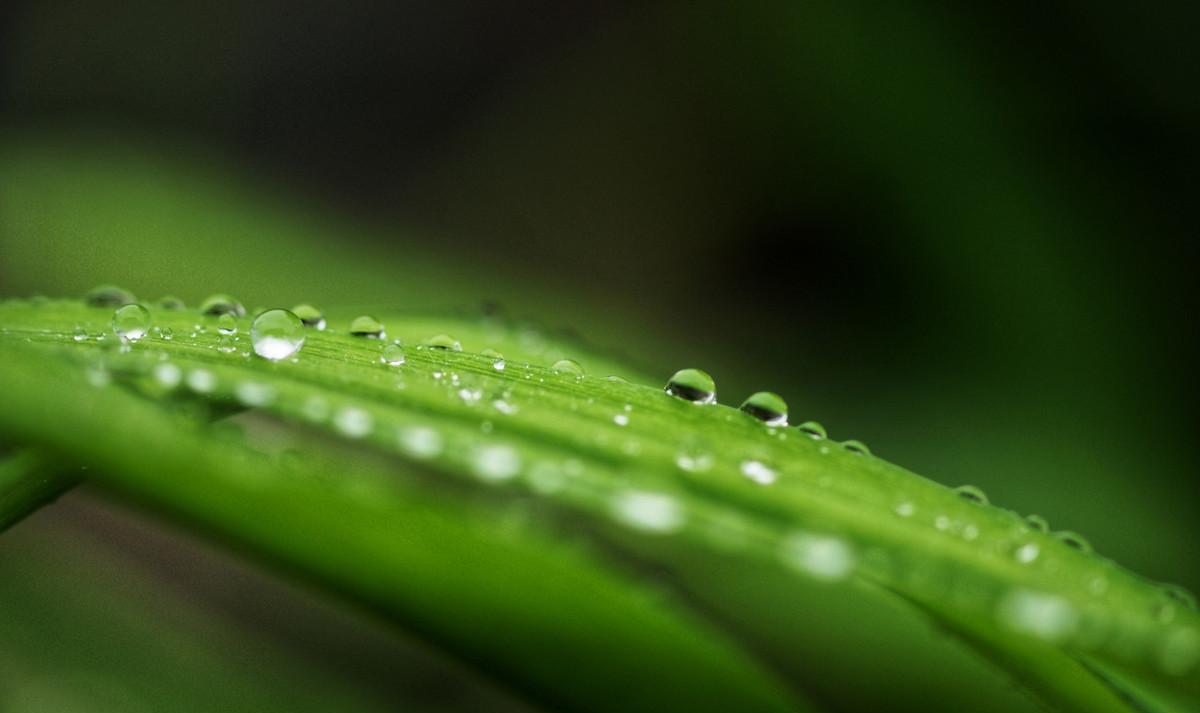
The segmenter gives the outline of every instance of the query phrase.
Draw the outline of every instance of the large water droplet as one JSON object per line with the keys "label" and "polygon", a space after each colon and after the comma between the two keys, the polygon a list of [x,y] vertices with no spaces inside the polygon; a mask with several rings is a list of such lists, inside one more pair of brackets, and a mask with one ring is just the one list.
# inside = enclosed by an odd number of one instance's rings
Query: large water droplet
{"label": "large water droplet", "polygon": [[686,400],[700,404],[711,404],[716,402],[716,389],[714,380],[705,371],[690,368],[681,370],[675,373],[668,382],[665,388],[667,394]]}
{"label": "large water droplet", "polygon": [[583,367],[577,362],[571,359],[565,358],[557,361],[551,367],[552,371],[558,374],[573,376],[577,378],[583,377],[585,373]]}
{"label": "large water droplet", "polygon": [[635,529],[657,534],[666,534],[678,530],[684,523],[684,511],[677,499],[668,494],[645,491],[628,491],[618,496],[613,502],[612,511],[617,520]]}
{"label": "large water droplet", "polygon": [[399,366],[404,364],[406,360],[404,351],[400,344],[394,342],[385,345],[381,350],[380,361],[389,366]]}
{"label": "large water droplet", "polygon": [[87,305],[113,307],[137,302],[137,298],[129,291],[113,285],[100,285],[89,291],[85,296],[84,300]]}
{"label": "large water droplet", "polygon": [[954,489],[955,493],[961,498],[978,504],[987,505],[989,501],[985,493],[978,487],[971,485],[961,485]]}
{"label": "large water droplet", "polygon": [[1065,544],[1075,549],[1085,553],[1092,553],[1092,546],[1081,534],[1071,531],[1060,531],[1053,534],[1054,536]]}
{"label": "large water droplet", "polygon": [[232,314],[236,317],[244,317],[246,313],[244,306],[237,300],[226,294],[219,293],[211,295],[202,302],[200,306],[200,311],[204,314],[212,316],[216,316],[226,314]]}
{"label": "large water droplet", "polygon": [[227,312],[220,315],[217,322],[218,331],[224,335],[233,335],[237,333],[238,329],[237,318],[231,313]]}
{"label": "large water droplet", "polygon": [[384,325],[372,316],[368,315],[362,315],[355,318],[351,323],[349,331],[351,335],[359,337],[377,339],[384,339],[386,336]]}
{"label": "large water droplet", "polygon": [[741,463],[740,468],[742,475],[754,482],[762,485],[766,485],[774,483],[777,477],[777,473],[770,467],[758,460],[746,460]]}
{"label": "large water droplet", "polygon": [[780,556],[785,563],[818,580],[833,581],[843,579],[850,575],[855,565],[855,557],[850,545],[838,537],[805,533],[798,533],[789,536],[781,543]]}
{"label": "large water droplet", "polygon": [[150,313],[146,308],[138,304],[127,304],[115,309],[112,320],[113,332],[125,342],[135,342],[145,336],[150,327]]}
{"label": "large water droplet", "polygon": [[324,315],[319,309],[308,303],[302,303],[293,307],[292,311],[301,321],[304,326],[313,328],[317,330],[324,330],[326,326],[326,321]]}
{"label": "large water droplet", "polygon": [[451,336],[444,334],[438,334],[426,340],[425,345],[432,349],[438,349],[459,352],[463,350],[460,342]]}
{"label": "large water droplet", "polygon": [[857,440],[848,440],[841,443],[844,449],[857,455],[870,455],[870,450],[865,444]]}
{"label": "large water droplet", "polygon": [[286,309],[270,309],[258,315],[254,320],[251,327],[251,340],[254,352],[261,357],[273,361],[281,360],[296,354],[306,342],[303,325],[299,317]]}
{"label": "large water droplet", "polygon": [[748,414],[770,426],[787,426],[787,404],[779,395],[769,392],[757,392],[748,397],[742,404],[740,409]]}
{"label": "large water droplet", "polygon": [[826,430],[820,423],[813,421],[806,421],[797,427],[799,430],[815,440],[819,440],[827,438],[827,434]]}

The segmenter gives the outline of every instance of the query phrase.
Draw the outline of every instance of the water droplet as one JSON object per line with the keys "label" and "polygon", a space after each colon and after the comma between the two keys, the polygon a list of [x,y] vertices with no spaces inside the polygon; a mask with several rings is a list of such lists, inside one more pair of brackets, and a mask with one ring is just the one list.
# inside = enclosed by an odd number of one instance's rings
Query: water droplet
{"label": "water droplet", "polygon": [[1072,531],[1061,531],[1054,533],[1054,536],[1065,544],[1075,549],[1085,553],[1092,553],[1092,547],[1088,541],[1081,535]]}
{"label": "water droplet", "polygon": [[231,353],[235,351],[236,347],[233,335],[223,334],[218,340],[217,351],[224,353]]}
{"label": "water droplet", "polygon": [[895,505],[894,512],[901,517],[910,517],[916,512],[916,508],[915,504],[909,501],[903,501]]}
{"label": "water droplet", "polygon": [[1061,642],[1073,635],[1078,625],[1079,615],[1070,602],[1060,596],[1026,589],[1014,589],[999,602],[997,614],[1000,622],[1019,632],[1052,642]]}
{"label": "water droplet", "polygon": [[865,444],[857,440],[848,440],[841,443],[841,445],[844,449],[857,455],[870,455],[870,450]]}
{"label": "water droplet", "polygon": [[573,376],[577,378],[583,377],[585,373],[583,367],[577,362],[571,359],[560,359],[553,364],[551,368],[555,373],[560,374]]}
{"label": "water droplet", "polygon": [[1195,596],[1188,590],[1178,585],[1170,584],[1161,584],[1159,587],[1160,593],[1166,598],[1190,610],[1197,611],[1197,601]]}
{"label": "water droplet", "polygon": [[482,446],[474,450],[471,457],[471,467],[475,475],[481,479],[490,482],[498,482],[511,479],[520,471],[521,465],[520,455],[515,448],[507,445],[496,444]]}
{"label": "water droplet", "polygon": [[98,388],[106,386],[111,382],[111,375],[107,369],[103,364],[94,364],[87,367],[85,371],[85,378],[89,385]]}
{"label": "water droplet", "polygon": [[628,425],[629,421],[629,416],[624,413],[619,413],[614,415],[612,420],[616,425],[624,427]]}
{"label": "water droplet", "polygon": [[326,321],[324,315],[319,309],[308,303],[303,303],[297,305],[291,310],[301,321],[304,326],[313,328],[319,331],[325,329],[326,325]]}
{"label": "water droplet", "polygon": [[441,454],[444,446],[441,434],[433,428],[419,426],[401,428],[397,435],[399,446],[403,452],[415,458],[422,459],[432,459]]}
{"label": "water droplet", "polygon": [[129,291],[113,285],[100,285],[89,291],[84,298],[85,303],[90,306],[116,307],[137,302],[137,298]]}
{"label": "water droplet", "polygon": [[373,421],[371,414],[365,410],[354,406],[346,406],[341,408],[336,412],[333,423],[337,431],[347,437],[356,439],[365,437],[372,431]]}
{"label": "water droplet", "polygon": [[843,579],[850,575],[855,565],[855,555],[848,543],[838,537],[805,533],[797,533],[787,537],[781,544],[780,555],[784,563],[816,579],[824,581],[835,581]]}
{"label": "water droplet", "polygon": [[227,335],[232,335],[236,334],[238,330],[237,319],[232,313],[227,312],[220,315],[217,322],[218,331],[222,334]]}
{"label": "water droplet", "polygon": [[217,316],[225,314],[231,314],[235,317],[244,317],[246,313],[244,306],[235,299],[228,295],[219,293],[211,295],[202,302],[200,306],[201,313],[211,316]]}
{"label": "water droplet", "polygon": [[361,315],[352,320],[349,330],[350,334],[359,337],[377,339],[382,339],[387,338],[383,324],[373,317],[369,315]]}
{"label": "water droplet", "polygon": [[161,298],[156,303],[159,308],[169,311],[178,311],[186,308],[184,301],[177,297],[169,295]]}
{"label": "water droplet", "polygon": [[1015,560],[1022,564],[1027,564],[1036,560],[1040,553],[1040,548],[1035,542],[1030,542],[1022,545],[1015,550],[1014,555]]}
{"label": "water droplet", "polygon": [[769,392],[757,392],[748,397],[740,406],[741,410],[770,426],[782,427],[787,425],[787,403],[776,394]]}
{"label": "water droplet", "polygon": [[202,394],[210,393],[215,390],[217,382],[216,376],[211,371],[201,368],[197,368],[188,372],[186,380],[187,385],[192,391]]}
{"label": "water droplet", "polygon": [[82,327],[76,327],[73,333],[72,339],[76,342],[82,342],[87,340],[88,336],[86,330]]}
{"label": "water droplet", "polygon": [[815,440],[826,439],[827,435],[826,429],[819,423],[814,421],[806,421],[797,427],[799,430]]}
{"label": "water droplet", "polygon": [[258,315],[252,323],[250,333],[253,350],[258,356],[273,361],[278,361],[296,354],[306,342],[303,324],[298,316],[286,309],[270,309]]}
{"label": "water droplet", "polygon": [[1039,532],[1045,533],[1049,532],[1049,525],[1046,519],[1039,515],[1031,514],[1024,518],[1027,525],[1032,529]]}
{"label": "water droplet", "polygon": [[714,461],[713,455],[707,452],[685,449],[676,454],[675,464],[681,469],[688,472],[705,472],[712,468]]}
{"label": "water droplet", "polygon": [[763,485],[768,485],[774,483],[777,477],[777,473],[770,467],[758,460],[748,460],[741,463],[740,468],[742,475],[754,482]]}
{"label": "water droplet", "polygon": [[126,304],[116,309],[113,315],[112,324],[114,333],[125,342],[135,342],[145,336],[150,326],[150,314],[148,310],[139,304]]}
{"label": "water droplet", "polygon": [[316,423],[322,422],[329,416],[329,404],[321,396],[313,395],[306,399],[301,408],[302,415],[311,422]]}
{"label": "water droplet", "polygon": [[492,359],[492,367],[497,371],[503,371],[506,367],[506,362],[503,354],[493,349],[489,348],[483,350],[480,354],[485,357]]}
{"label": "water droplet", "polygon": [[985,493],[978,487],[971,485],[961,485],[954,489],[954,492],[961,498],[978,504],[987,505],[989,502]]}
{"label": "water droplet", "polygon": [[174,335],[174,331],[169,327],[162,327],[158,329],[157,336],[161,339],[165,341],[169,341],[173,340]]}
{"label": "water droplet", "polygon": [[428,348],[446,350],[459,352],[463,350],[460,342],[449,335],[443,334],[438,334],[426,340],[425,344]]}
{"label": "water droplet", "polygon": [[612,513],[617,520],[638,530],[656,534],[666,534],[676,531],[684,525],[684,514],[680,503],[672,496],[667,494],[647,491],[628,491],[621,494],[612,502]]}
{"label": "water droplet", "polygon": [[153,376],[156,382],[163,387],[169,389],[175,388],[180,382],[182,378],[182,371],[177,365],[167,362],[156,365],[153,371]]}
{"label": "water droplet", "polygon": [[400,344],[394,342],[385,345],[381,350],[380,361],[389,366],[399,366],[404,364],[406,360],[404,351]]}
{"label": "water droplet", "polygon": [[256,382],[239,382],[235,387],[234,393],[236,398],[241,404],[251,407],[259,407],[267,405],[273,400],[275,393],[274,389],[269,385]]}
{"label": "water droplet", "polygon": [[716,390],[715,383],[710,375],[700,370],[688,368],[676,372],[667,383],[664,391],[669,395],[700,404],[711,404],[716,402]]}

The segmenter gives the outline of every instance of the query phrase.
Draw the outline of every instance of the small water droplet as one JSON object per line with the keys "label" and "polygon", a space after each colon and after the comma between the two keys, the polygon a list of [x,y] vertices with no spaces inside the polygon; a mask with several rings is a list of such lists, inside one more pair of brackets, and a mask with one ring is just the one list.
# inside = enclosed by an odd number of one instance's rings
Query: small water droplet
{"label": "small water droplet", "polygon": [[233,336],[224,333],[219,339],[216,349],[220,352],[225,353],[233,353],[236,349],[236,344]]}
{"label": "small water droplet", "polygon": [[236,398],[241,404],[251,407],[260,407],[269,404],[273,399],[275,395],[274,389],[270,385],[248,381],[238,383],[235,387],[234,393]]}
{"label": "small water droplet", "polygon": [[404,364],[406,360],[404,351],[400,344],[394,342],[385,345],[381,350],[380,361],[384,364],[390,366],[399,366]]}
{"label": "small water droplet", "polygon": [[1040,548],[1035,542],[1028,542],[1017,548],[1014,553],[1014,557],[1018,563],[1027,564],[1036,560],[1040,553]]}
{"label": "small water droplet", "polygon": [[785,538],[781,543],[780,555],[784,563],[815,579],[826,581],[836,581],[848,577],[852,572],[855,565],[855,556],[851,546],[839,537],[806,533],[796,533]]}
{"label": "small water droplet", "polygon": [[371,414],[364,409],[352,406],[341,407],[335,414],[333,423],[336,430],[346,437],[358,439],[369,435],[373,427],[373,420]]}
{"label": "small water droplet", "polygon": [[180,382],[182,378],[182,371],[177,365],[167,362],[156,365],[153,371],[153,375],[156,382],[163,387],[169,389],[175,388]]}
{"label": "small water droplet", "polygon": [[113,285],[100,285],[87,292],[84,298],[85,303],[90,306],[113,307],[137,302],[137,298],[129,291]]}
{"label": "small water droplet", "polygon": [[819,440],[827,438],[827,434],[826,430],[820,423],[813,421],[806,421],[796,428],[815,440]]}
{"label": "small water droplet", "polygon": [[186,308],[184,301],[177,297],[169,295],[161,298],[156,303],[159,308],[168,311],[178,311]]}
{"label": "small water droplet", "polygon": [[85,378],[89,385],[98,388],[106,386],[111,382],[111,376],[106,367],[102,364],[91,364],[85,371]]}
{"label": "small water droplet", "polygon": [[1197,601],[1195,596],[1189,591],[1181,586],[1172,584],[1160,584],[1159,589],[1162,596],[1189,610],[1197,611]]}
{"label": "small water droplet", "polygon": [[669,395],[699,404],[712,404],[716,402],[716,390],[715,383],[711,376],[698,369],[689,368],[676,372],[667,383],[664,391]]}
{"label": "small water droplet", "polygon": [[76,342],[82,342],[88,340],[88,335],[86,331],[83,327],[76,327],[73,333],[72,339]]}
{"label": "small water droplet", "polygon": [[841,443],[841,445],[844,449],[857,455],[870,455],[870,450],[865,444],[857,440],[848,440]]}
{"label": "small water droplet", "polygon": [[199,309],[203,314],[211,316],[217,316],[225,314],[231,314],[235,317],[244,317],[246,313],[244,306],[237,300],[226,294],[219,293],[211,295],[202,302]]}
{"label": "small water droplet", "polygon": [[768,485],[774,483],[777,477],[777,473],[770,467],[758,460],[745,460],[740,465],[740,470],[743,476],[756,483],[763,485]]}
{"label": "small water droplet", "polygon": [[911,517],[916,511],[916,505],[910,501],[903,501],[894,506],[894,512],[901,517]]}
{"label": "small water droplet", "polygon": [[688,472],[704,472],[710,470],[714,463],[714,456],[710,453],[689,449],[685,449],[676,454],[675,464],[681,469]]}
{"label": "small water droplet", "polygon": [[1038,532],[1047,533],[1049,532],[1049,525],[1046,519],[1039,515],[1031,514],[1024,518],[1026,524],[1032,529]]}
{"label": "small water droplet", "polygon": [[161,327],[158,331],[157,336],[161,339],[165,341],[169,341],[173,340],[174,335],[174,331],[169,327]]}
{"label": "small water droplet", "polygon": [[231,312],[221,313],[218,319],[217,324],[218,331],[224,335],[233,335],[237,333],[238,329],[237,319]]}
{"label": "small water droplet", "polygon": [[677,499],[669,494],[646,491],[628,491],[621,494],[612,502],[612,513],[617,520],[631,527],[645,532],[657,534],[666,534],[677,531],[684,525],[684,511]]}
{"label": "small water droplet", "polygon": [[326,321],[324,315],[319,309],[308,303],[302,303],[293,307],[291,311],[299,318],[304,326],[313,328],[319,331],[325,329],[326,325]]}
{"label": "small water droplet", "polygon": [[569,375],[578,378],[584,376],[584,369],[579,363],[571,359],[563,359],[556,361],[551,368],[556,374]]}
{"label": "small water droplet", "polygon": [[954,492],[961,498],[978,504],[987,505],[989,502],[985,493],[978,487],[971,485],[961,485],[954,489]]}
{"label": "small water droplet", "polygon": [[441,454],[444,444],[441,434],[433,428],[421,426],[400,428],[397,435],[399,447],[404,452],[412,457],[424,460],[434,458]]}
{"label": "small water droplet", "polygon": [[292,356],[302,348],[306,340],[303,324],[298,316],[286,309],[270,309],[258,315],[252,323],[250,333],[253,350],[258,356],[273,361],[278,361]]}
{"label": "small water droplet", "polygon": [[1088,541],[1080,534],[1072,531],[1061,531],[1054,533],[1054,536],[1065,544],[1075,549],[1085,553],[1092,553],[1092,547]]}
{"label": "small water droplet", "polygon": [[481,479],[490,482],[499,482],[511,479],[520,471],[521,465],[520,455],[516,449],[508,445],[495,444],[478,447],[474,450],[471,457],[471,467],[475,475]]}
{"label": "small water droplet", "polygon": [[451,336],[444,334],[440,334],[429,338],[424,342],[428,348],[460,352],[463,350],[460,342]]}
{"label": "small water droplet", "polygon": [[210,393],[215,390],[217,382],[216,376],[211,371],[201,368],[189,370],[186,380],[187,385],[192,391],[202,394]]}
{"label": "small water droplet", "polygon": [[997,615],[1000,622],[1019,632],[1052,642],[1061,642],[1075,634],[1079,619],[1079,614],[1069,601],[1059,596],[1027,589],[1015,589],[999,601]]}
{"label": "small water droplet", "polygon": [[364,338],[378,339],[382,339],[386,338],[386,333],[383,324],[373,317],[369,315],[361,315],[352,320],[349,330],[351,335]]}
{"label": "small water droplet", "polygon": [[112,322],[113,332],[125,342],[135,342],[145,336],[150,327],[150,314],[148,310],[139,304],[126,304],[116,309],[113,315]]}
{"label": "small water droplet", "polygon": [[623,427],[629,425],[629,416],[624,413],[619,413],[614,415],[612,419],[615,424]]}
{"label": "small water droplet", "polygon": [[763,422],[769,426],[782,427],[787,425],[787,404],[779,395],[769,392],[757,392],[747,398],[740,407],[742,411]]}

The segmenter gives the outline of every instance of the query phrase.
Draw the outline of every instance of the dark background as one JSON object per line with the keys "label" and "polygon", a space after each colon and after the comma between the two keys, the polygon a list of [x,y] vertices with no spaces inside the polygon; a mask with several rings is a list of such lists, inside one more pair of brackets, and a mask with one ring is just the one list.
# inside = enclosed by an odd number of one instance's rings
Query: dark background
{"label": "dark background", "polygon": [[[999,504],[1085,534],[1101,552],[1152,578],[1199,588],[1194,317],[1200,119],[1198,5],[1010,2],[961,6],[843,2],[682,3],[431,2],[247,3],[230,0],[106,3],[81,1],[5,3],[0,24],[0,295],[79,294],[97,282],[116,282],[149,297],[171,291],[192,302],[220,289],[251,303],[387,304],[420,309],[470,307],[487,298],[552,327],[568,325],[658,374],[694,364],[713,372],[725,403],[761,388],[781,392],[801,419],[820,419],[836,438],[861,438],[882,456],[947,484],[977,483]],[[119,540],[133,517],[83,496],[28,523],[67,538]],[[0,571],[33,558],[0,548]],[[192,545],[164,541],[157,558]],[[154,570],[161,580],[179,576],[170,565]]]}

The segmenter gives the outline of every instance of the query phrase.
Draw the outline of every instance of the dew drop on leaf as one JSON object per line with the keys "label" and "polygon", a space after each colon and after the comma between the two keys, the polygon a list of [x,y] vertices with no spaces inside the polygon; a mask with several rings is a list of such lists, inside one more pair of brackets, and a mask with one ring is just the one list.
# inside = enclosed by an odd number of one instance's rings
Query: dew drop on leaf
{"label": "dew drop on leaf", "polygon": [[217,382],[216,376],[209,370],[201,368],[197,368],[188,372],[186,379],[187,386],[194,392],[202,394],[210,393],[215,390]]}
{"label": "dew drop on leaf", "polygon": [[234,394],[239,403],[249,407],[260,407],[269,404],[273,399],[275,394],[274,390],[270,385],[249,381],[237,383],[234,390]]}
{"label": "dew drop on leaf", "polygon": [[398,444],[402,451],[415,458],[422,459],[431,459],[441,454],[444,446],[443,439],[440,433],[433,428],[422,426],[400,428],[397,434]]}
{"label": "dew drop on leaf", "polygon": [[743,476],[756,483],[763,485],[768,485],[774,483],[777,477],[777,473],[770,467],[758,460],[745,460],[740,465],[740,471]]}
{"label": "dew drop on leaf", "polygon": [[796,428],[815,440],[819,440],[827,438],[827,433],[825,428],[819,423],[815,421],[807,421],[801,424]]}
{"label": "dew drop on leaf", "polygon": [[237,300],[226,294],[219,293],[211,295],[202,302],[200,306],[200,310],[203,314],[211,316],[217,316],[227,314],[231,314],[235,317],[244,317],[246,313],[244,306]]}
{"label": "dew drop on leaf", "polygon": [[1085,553],[1092,553],[1092,545],[1081,535],[1072,531],[1061,531],[1054,533],[1054,536],[1068,546]]}
{"label": "dew drop on leaf", "polygon": [[553,364],[551,368],[555,373],[577,377],[583,377],[585,373],[583,367],[575,360],[565,358],[557,361]]}
{"label": "dew drop on leaf", "polygon": [[304,326],[313,328],[319,331],[325,329],[326,325],[326,321],[324,315],[319,309],[308,303],[302,303],[293,307],[291,311],[299,318]]}
{"label": "dew drop on leaf", "polygon": [[113,285],[100,285],[89,291],[84,298],[85,303],[90,306],[104,306],[113,307],[137,302],[136,297],[129,291]]}
{"label": "dew drop on leaf", "polygon": [[1045,533],[1049,532],[1049,525],[1046,519],[1039,515],[1031,514],[1024,518],[1026,524],[1032,529],[1039,532]]}
{"label": "dew drop on leaf", "polygon": [[1013,630],[1052,642],[1061,642],[1074,634],[1078,625],[1079,615],[1069,601],[1057,595],[1020,588],[1007,594],[999,603],[997,613],[998,619]]}
{"label": "dew drop on leaf", "polygon": [[217,322],[217,327],[219,332],[224,335],[231,335],[236,334],[238,330],[237,319],[232,313],[227,312],[220,315]]}
{"label": "dew drop on leaf", "polygon": [[955,488],[954,491],[958,497],[978,504],[987,505],[989,502],[985,493],[978,487],[971,485],[962,485]]}
{"label": "dew drop on leaf", "polygon": [[257,316],[251,326],[251,341],[254,352],[259,356],[272,361],[278,361],[294,355],[301,349],[305,342],[304,326],[299,317],[290,311],[283,309],[270,309]]}
{"label": "dew drop on leaf", "polygon": [[627,491],[617,496],[612,505],[612,513],[619,522],[641,531],[658,534],[668,534],[681,528],[684,522],[684,515],[682,507],[676,498],[668,494],[645,491]]}
{"label": "dew drop on leaf", "polygon": [[462,349],[461,343],[451,336],[444,334],[432,336],[426,340],[425,345],[432,349],[436,349],[460,352]]}
{"label": "dew drop on leaf", "polygon": [[88,336],[86,330],[82,327],[76,327],[73,333],[72,337],[75,342],[82,342],[87,340]]}
{"label": "dew drop on leaf", "polygon": [[499,482],[509,480],[519,472],[521,467],[521,458],[517,450],[511,446],[499,444],[479,446],[472,453],[470,460],[472,472],[480,479],[489,482]]}
{"label": "dew drop on leaf", "polygon": [[351,335],[359,337],[377,339],[382,339],[387,338],[383,324],[373,317],[369,315],[360,315],[353,320],[350,325],[349,331]]}
{"label": "dew drop on leaf", "polygon": [[870,455],[870,450],[865,444],[857,440],[847,440],[841,444],[844,449],[857,455]]}
{"label": "dew drop on leaf", "polygon": [[381,350],[380,361],[384,364],[390,366],[399,366],[404,364],[406,360],[404,351],[400,344],[394,342],[385,345]]}
{"label": "dew drop on leaf", "polygon": [[113,315],[112,322],[113,332],[125,342],[135,342],[145,336],[150,327],[150,314],[148,310],[139,304],[126,304],[116,309]]}
{"label": "dew drop on leaf", "polygon": [[742,411],[763,422],[769,426],[781,427],[787,425],[787,404],[779,395],[769,392],[757,392],[747,398],[740,407]]}
{"label": "dew drop on leaf", "polygon": [[159,299],[156,304],[160,308],[169,311],[178,311],[186,308],[184,301],[177,297],[169,295]]}
{"label": "dew drop on leaf", "polygon": [[783,540],[780,547],[780,556],[784,563],[815,579],[826,581],[842,580],[851,574],[855,565],[855,557],[851,546],[839,537],[806,533],[796,533]]}
{"label": "dew drop on leaf", "polygon": [[1027,564],[1031,563],[1037,559],[1040,553],[1040,548],[1035,542],[1030,542],[1022,545],[1014,551],[1014,557],[1016,561],[1022,564]]}
{"label": "dew drop on leaf", "polygon": [[676,372],[669,380],[664,390],[669,395],[699,404],[712,404],[716,402],[716,389],[714,380],[705,372],[698,369],[688,368]]}
{"label": "dew drop on leaf", "polygon": [[363,409],[352,406],[347,406],[339,409],[334,416],[333,423],[337,431],[346,437],[358,439],[367,436],[373,428],[373,420],[370,413]]}
{"label": "dew drop on leaf", "polygon": [[167,389],[173,389],[179,384],[182,378],[182,370],[176,365],[169,362],[165,362],[156,365],[153,371],[153,377],[158,384]]}

